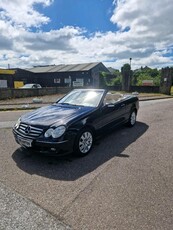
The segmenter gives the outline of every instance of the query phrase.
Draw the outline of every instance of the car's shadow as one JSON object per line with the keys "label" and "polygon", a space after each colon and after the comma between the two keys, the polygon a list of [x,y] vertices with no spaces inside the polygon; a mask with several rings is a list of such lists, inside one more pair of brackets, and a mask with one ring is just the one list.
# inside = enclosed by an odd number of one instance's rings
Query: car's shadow
{"label": "car's shadow", "polygon": [[70,155],[62,157],[53,157],[45,156],[38,154],[29,153],[21,148],[17,149],[12,155],[13,160],[14,160],[19,168],[27,173],[31,174],[35,174],[40,176],[49,178],[59,180],[73,181],[93,171],[97,168],[111,159],[115,157],[129,157],[128,152],[122,153],[128,146],[134,142],[146,132],[149,126],[141,122],[137,122],[134,128],[130,128],[122,127],[115,130],[109,134],[102,137],[97,141],[89,155],[85,157],[81,158],[74,157],[73,155]]}

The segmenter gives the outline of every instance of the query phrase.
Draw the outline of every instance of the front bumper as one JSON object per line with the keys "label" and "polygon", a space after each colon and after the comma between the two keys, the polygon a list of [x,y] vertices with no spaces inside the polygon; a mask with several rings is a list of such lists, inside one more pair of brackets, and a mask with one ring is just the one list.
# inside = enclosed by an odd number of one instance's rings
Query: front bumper
{"label": "front bumper", "polygon": [[76,134],[71,132],[65,135],[65,138],[61,138],[57,140],[53,140],[42,138],[33,139],[25,137],[22,137],[14,128],[13,130],[13,134],[15,139],[18,144],[25,148],[43,153],[51,155],[59,155],[69,153],[73,151]]}

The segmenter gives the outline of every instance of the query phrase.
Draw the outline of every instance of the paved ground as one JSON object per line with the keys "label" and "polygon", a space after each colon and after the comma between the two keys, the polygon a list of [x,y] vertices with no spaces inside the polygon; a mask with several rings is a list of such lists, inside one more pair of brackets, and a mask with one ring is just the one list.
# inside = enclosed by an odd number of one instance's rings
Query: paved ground
{"label": "paved ground", "polygon": [[34,230],[38,229],[39,230],[47,229],[52,230],[58,229],[59,230],[64,230],[71,229],[70,227],[66,226],[59,221],[53,216],[41,208],[15,192],[14,192],[5,186],[1,183],[0,184],[0,228],[1,230],[5,229],[12,230]]}
{"label": "paved ground", "polygon": [[0,100],[0,111],[6,110],[23,109],[36,108],[50,104],[56,102],[58,98],[62,97],[64,95],[60,94],[54,94],[56,95],[52,95],[42,96],[38,98],[41,99],[42,103],[34,103],[33,100],[34,99],[38,97],[17,98],[15,99],[4,100]]}
{"label": "paved ground", "polygon": [[[1,151],[0,158],[0,180],[3,185],[21,196],[26,198],[38,205],[50,214],[56,217],[56,221],[60,221],[76,230],[81,229],[99,229],[137,230],[141,229],[148,230],[171,230],[173,225],[173,181],[172,177],[173,173],[173,156],[172,152],[173,146],[172,138],[173,134],[173,99],[166,99],[162,100],[140,102],[140,110],[138,116],[138,121],[135,127],[130,129],[123,127],[102,138],[94,147],[90,154],[84,158],[75,158],[72,156],[61,158],[56,158],[44,157],[40,155],[31,155],[21,150],[14,140],[10,129],[0,128],[0,147]],[[19,112],[8,112],[8,118],[1,112],[0,117],[4,122],[18,116]]]}

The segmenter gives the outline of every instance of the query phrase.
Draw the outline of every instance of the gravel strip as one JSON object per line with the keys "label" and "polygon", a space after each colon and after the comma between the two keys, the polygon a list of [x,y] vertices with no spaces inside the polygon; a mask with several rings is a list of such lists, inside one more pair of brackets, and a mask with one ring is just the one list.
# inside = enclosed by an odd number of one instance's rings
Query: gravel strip
{"label": "gravel strip", "polygon": [[14,229],[21,230],[41,230],[45,229],[54,230],[58,229],[59,230],[71,229],[71,228],[62,223],[53,216],[30,201],[24,198],[18,194],[13,192],[2,184],[1,182],[0,184],[0,214],[1,212],[0,219],[0,229],[3,230],[16,230]]}

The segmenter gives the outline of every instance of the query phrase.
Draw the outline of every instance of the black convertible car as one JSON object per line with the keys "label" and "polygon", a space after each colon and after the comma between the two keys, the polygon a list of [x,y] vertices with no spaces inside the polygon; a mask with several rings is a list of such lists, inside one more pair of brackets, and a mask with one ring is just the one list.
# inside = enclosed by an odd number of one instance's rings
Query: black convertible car
{"label": "black convertible car", "polygon": [[124,95],[117,93],[113,94],[103,89],[75,89],[53,104],[33,111],[21,116],[13,128],[13,132],[16,142],[23,147],[33,150],[37,150],[41,152],[60,154],[69,152],[73,152],[81,156],[88,154],[92,147],[95,137],[99,134],[108,129],[118,126],[121,124],[126,124],[129,126],[134,126],[136,122],[136,118],[139,106],[139,102],[137,97],[132,95]]}

